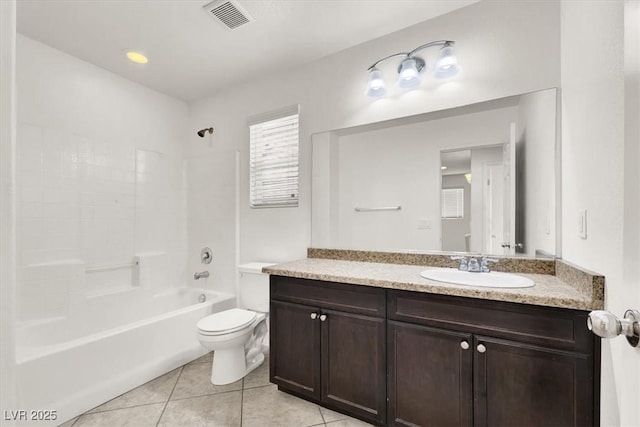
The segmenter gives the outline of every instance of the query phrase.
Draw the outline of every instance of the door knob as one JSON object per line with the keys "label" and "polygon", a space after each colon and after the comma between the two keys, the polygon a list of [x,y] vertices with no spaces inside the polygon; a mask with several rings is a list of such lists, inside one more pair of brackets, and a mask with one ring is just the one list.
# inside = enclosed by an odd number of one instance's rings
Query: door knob
{"label": "door knob", "polygon": [[484,353],[486,352],[486,348],[483,344],[479,344],[477,347],[477,351],[480,353]]}
{"label": "door knob", "polygon": [[618,319],[615,315],[608,311],[599,310],[590,312],[587,319],[587,327],[595,334],[603,338],[613,338],[619,335],[625,335],[629,344],[633,347],[638,347],[640,343],[640,310],[630,310],[625,311],[623,319]]}
{"label": "door knob", "polygon": [[470,347],[468,342],[466,341],[462,341],[460,344],[461,348],[464,350],[470,349],[468,348]]}
{"label": "door knob", "polygon": [[325,314],[323,314],[319,316],[320,320],[320,321],[324,322],[327,318],[327,315]]}
{"label": "door knob", "polygon": [[310,318],[313,320],[315,320],[318,316],[318,314],[314,312],[310,314]]}

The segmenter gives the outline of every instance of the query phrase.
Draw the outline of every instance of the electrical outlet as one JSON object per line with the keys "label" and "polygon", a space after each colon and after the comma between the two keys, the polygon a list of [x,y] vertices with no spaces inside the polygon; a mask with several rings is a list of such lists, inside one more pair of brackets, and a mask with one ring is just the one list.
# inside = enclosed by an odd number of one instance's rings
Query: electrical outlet
{"label": "electrical outlet", "polygon": [[587,239],[587,211],[586,209],[584,210],[580,210],[578,213],[578,219],[577,228],[578,234],[581,239]]}

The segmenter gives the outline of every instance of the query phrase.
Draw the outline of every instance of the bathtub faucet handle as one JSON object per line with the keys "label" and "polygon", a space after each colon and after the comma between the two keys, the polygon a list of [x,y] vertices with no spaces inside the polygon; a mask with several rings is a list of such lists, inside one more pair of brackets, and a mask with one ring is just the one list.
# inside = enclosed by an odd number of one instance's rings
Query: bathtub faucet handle
{"label": "bathtub faucet handle", "polygon": [[197,280],[203,278],[207,278],[209,277],[209,273],[208,271],[204,271],[202,272],[198,272],[194,273],[194,280]]}

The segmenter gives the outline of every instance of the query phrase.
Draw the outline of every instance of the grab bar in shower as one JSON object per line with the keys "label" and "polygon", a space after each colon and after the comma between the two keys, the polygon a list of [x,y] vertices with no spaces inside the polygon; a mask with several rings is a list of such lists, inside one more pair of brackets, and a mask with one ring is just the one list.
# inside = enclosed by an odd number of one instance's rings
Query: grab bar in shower
{"label": "grab bar in shower", "polygon": [[137,258],[136,260],[130,263],[121,264],[105,265],[100,266],[86,267],[85,270],[88,273],[107,271],[114,270],[131,268],[135,268],[139,267],[140,262]]}
{"label": "grab bar in shower", "polygon": [[354,207],[355,212],[365,212],[384,211],[397,211],[401,210],[401,206],[390,206],[386,207]]}

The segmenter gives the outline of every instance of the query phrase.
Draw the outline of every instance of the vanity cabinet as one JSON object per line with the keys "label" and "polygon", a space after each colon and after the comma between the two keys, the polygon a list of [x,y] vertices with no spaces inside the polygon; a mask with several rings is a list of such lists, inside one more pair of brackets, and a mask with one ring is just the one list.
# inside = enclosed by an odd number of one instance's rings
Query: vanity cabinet
{"label": "vanity cabinet", "polygon": [[271,276],[270,337],[270,380],[281,389],[376,424],[385,424],[386,418],[385,291],[381,289],[275,276]]}
{"label": "vanity cabinet", "polygon": [[595,374],[600,366],[594,358],[599,351],[598,342],[585,328],[585,312],[568,310],[400,291],[388,291],[388,367],[389,425],[490,426],[584,426],[597,424],[599,403],[597,398]]}
{"label": "vanity cabinet", "polygon": [[273,275],[271,279],[270,379],[282,390],[377,425],[411,426],[599,426],[599,398],[600,340],[589,332],[585,326],[586,312],[573,310],[328,282]]}

